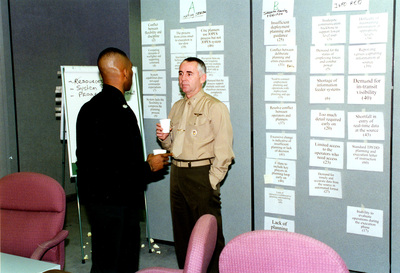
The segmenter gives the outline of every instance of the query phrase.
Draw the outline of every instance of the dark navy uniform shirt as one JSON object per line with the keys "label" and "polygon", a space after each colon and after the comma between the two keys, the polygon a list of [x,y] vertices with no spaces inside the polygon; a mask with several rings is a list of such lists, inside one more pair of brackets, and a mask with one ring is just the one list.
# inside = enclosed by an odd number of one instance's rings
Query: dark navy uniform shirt
{"label": "dark navy uniform shirt", "polygon": [[144,159],[143,146],[140,132],[135,114],[128,105],[122,92],[112,86],[104,85],[103,90],[82,106],[78,115],[76,128],[77,138],[77,157],[78,175],[77,179],[79,196],[82,203],[117,205],[142,206],[143,200],[143,192],[151,176],[150,166]]}

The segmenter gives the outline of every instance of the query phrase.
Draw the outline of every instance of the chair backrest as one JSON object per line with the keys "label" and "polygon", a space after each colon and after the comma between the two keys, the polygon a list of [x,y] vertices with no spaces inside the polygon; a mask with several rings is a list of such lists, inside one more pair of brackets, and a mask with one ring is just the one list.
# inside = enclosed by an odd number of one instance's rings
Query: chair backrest
{"label": "chair backrest", "polygon": [[220,273],[227,273],[244,272],[248,273],[259,272],[285,272],[330,273],[349,272],[342,258],[329,246],[317,240],[302,234],[280,231],[275,231],[259,230],[242,234],[234,238],[226,245],[221,254],[219,260],[219,265]]}
{"label": "chair backrest", "polygon": [[[57,181],[45,175],[31,172],[21,172],[8,175],[0,179],[0,246],[1,252],[27,257],[30,257],[38,246],[40,244],[51,239],[59,233],[62,229],[64,224],[66,203],[64,190]],[[64,264],[64,241],[61,244],[47,251],[42,260],[60,264]]]}
{"label": "chair backrest", "polygon": [[206,272],[215,248],[217,235],[217,222],[215,216],[209,214],[205,214],[200,217],[197,221],[192,231],[189,243],[183,273],[201,273]]}

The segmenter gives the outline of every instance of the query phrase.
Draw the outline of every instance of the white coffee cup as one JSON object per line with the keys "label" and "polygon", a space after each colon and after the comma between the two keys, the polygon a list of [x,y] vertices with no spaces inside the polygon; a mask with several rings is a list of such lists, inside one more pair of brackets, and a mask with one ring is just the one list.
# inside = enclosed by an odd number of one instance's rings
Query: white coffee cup
{"label": "white coffee cup", "polygon": [[166,152],[166,150],[162,149],[154,149],[153,152],[154,155],[161,154],[165,154]]}
{"label": "white coffee cup", "polygon": [[161,131],[164,133],[169,133],[170,131],[170,119],[160,119],[160,123],[163,130]]}

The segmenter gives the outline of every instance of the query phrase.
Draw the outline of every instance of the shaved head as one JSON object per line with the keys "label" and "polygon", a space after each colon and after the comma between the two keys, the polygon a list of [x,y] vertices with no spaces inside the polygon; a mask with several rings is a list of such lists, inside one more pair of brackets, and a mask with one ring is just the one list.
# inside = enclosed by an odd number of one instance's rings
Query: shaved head
{"label": "shaved head", "polygon": [[132,64],[128,57],[122,50],[115,48],[107,48],[100,53],[98,59],[97,64],[101,75],[103,79],[103,83],[106,84],[111,85],[117,88],[122,92],[130,90],[132,82]]}

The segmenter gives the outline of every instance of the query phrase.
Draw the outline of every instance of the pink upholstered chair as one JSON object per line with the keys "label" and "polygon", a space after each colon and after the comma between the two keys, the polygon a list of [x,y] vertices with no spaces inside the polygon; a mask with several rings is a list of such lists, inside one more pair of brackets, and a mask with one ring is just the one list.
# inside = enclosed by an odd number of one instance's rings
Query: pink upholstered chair
{"label": "pink upholstered chair", "polygon": [[210,261],[215,248],[217,233],[217,224],[216,219],[213,215],[207,214],[200,217],[196,223],[192,231],[188,247],[185,263],[184,270],[177,269],[173,269],[158,267],[152,267],[140,270],[137,272],[144,273],[151,273],[172,272],[176,273],[180,272],[187,273],[206,273]]}
{"label": "pink upholstered chair", "polygon": [[349,272],[342,258],[329,246],[313,238],[300,234],[281,231],[275,231],[259,230],[242,234],[234,238],[226,245],[221,254],[219,260],[219,265],[220,273],[250,273],[273,272],[314,273],[336,273]]}
{"label": "pink upholstered chair", "polygon": [[63,268],[65,259],[64,250],[64,241],[69,232],[63,229],[65,217],[66,201],[65,192],[59,183],[55,180],[45,175],[31,172],[21,172],[8,175],[0,179],[0,246],[1,252],[59,264]]}

